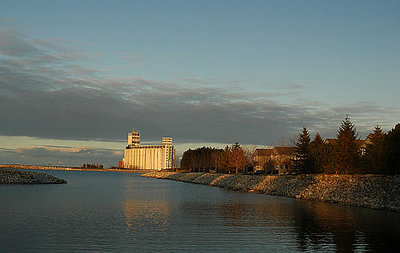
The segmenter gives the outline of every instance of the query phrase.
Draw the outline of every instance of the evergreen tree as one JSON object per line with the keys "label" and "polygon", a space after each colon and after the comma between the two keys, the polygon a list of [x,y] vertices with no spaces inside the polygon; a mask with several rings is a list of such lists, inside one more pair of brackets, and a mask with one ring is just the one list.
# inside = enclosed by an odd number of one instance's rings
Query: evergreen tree
{"label": "evergreen tree", "polygon": [[356,128],[350,120],[347,115],[344,121],[343,121],[339,130],[338,131],[337,139],[335,145],[336,173],[343,173],[347,174],[350,173],[359,172],[358,168],[360,155],[359,148],[357,144],[358,137],[358,133],[356,132]]}
{"label": "evergreen tree", "polygon": [[317,133],[314,138],[312,142],[310,144],[310,154],[311,152],[313,171],[316,173],[321,173],[325,171],[325,167],[327,164],[327,154],[325,145],[323,140],[319,133]]}
{"label": "evergreen tree", "polygon": [[372,133],[368,136],[367,141],[368,142],[366,147],[365,154],[363,157],[364,165],[364,172],[378,174],[383,173],[384,168],[383,165],[383,144],[385,136],[385,134],[381,128],[377,125],[374,129],[373,133]]}
{"label": "evergreen tree", "polygon": [[308,131],[304,126],[301,134],[300,134],[298,139],[296,143],[295,144],[295,162],[297,173],[303,174],[304,173],[311,173],[313,172],[312,165],[312,160],[310,150],[310,137]]}
{"label": "evergreen tree", "polygon": [[392,130],[388,132],[388,133],[384,139],[383,143],[384,149],[384,173],[392,175],[396,174],[400,174],[400,124],[397,124]]}

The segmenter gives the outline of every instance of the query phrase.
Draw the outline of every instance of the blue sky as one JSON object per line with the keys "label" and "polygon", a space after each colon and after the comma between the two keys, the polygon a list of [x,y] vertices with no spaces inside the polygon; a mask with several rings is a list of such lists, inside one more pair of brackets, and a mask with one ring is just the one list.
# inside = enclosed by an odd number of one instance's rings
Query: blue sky
{"label": "blue sky", "polygon": [[[394,1],[2,1],[0,11],[0,87],[3,104],[0,115],[4,122],[0,128],[1,146],[0,159],[4,162],[19,162],[56,163],[72,164],[77,150],[83,161],[89,152],[100,151],[106,165],[116,163],[125,144],[127,131],[132,127],[141,129],[144,141],[159,142],[162,135],[173,135],[180,153],[187,148],[205,144],[218,146],[238,141],[245,144],[274,145],[283,137],[289,142],[304,125],[313,133],[320,132],[325,138],[334,137],[341,121],[348,113],[364,138],[377,122],[388,130],[398,123],[400,114],[399,86],[400,52],[400,2]],[[62,156],[68,147],[71,151],[68,159]]]}

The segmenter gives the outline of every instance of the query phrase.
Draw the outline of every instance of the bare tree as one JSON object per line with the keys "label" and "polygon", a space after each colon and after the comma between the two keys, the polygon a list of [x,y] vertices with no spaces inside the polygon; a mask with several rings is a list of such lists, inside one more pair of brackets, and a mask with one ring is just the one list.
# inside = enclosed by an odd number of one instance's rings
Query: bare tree
{"label": "bare tree", "polygon": [[248,163],[248,160],[245,152],[238,142],[237,142],[231,146],[229,150],[230,152],[230,167],[235,169],[235,173],[238,174],[239,174],[239,170],[243,170]]}

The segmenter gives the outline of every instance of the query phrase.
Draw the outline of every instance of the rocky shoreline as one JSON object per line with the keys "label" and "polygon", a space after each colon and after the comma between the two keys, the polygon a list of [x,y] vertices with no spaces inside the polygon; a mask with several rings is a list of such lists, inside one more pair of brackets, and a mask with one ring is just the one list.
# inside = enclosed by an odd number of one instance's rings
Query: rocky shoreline
{"label": "rocky shoreline", "polygon": [[4,169],[0,169],[0,184],[63,184],[67,183],[66,181],[44,173],[33,172],[29,171],[10,170]]}
{"label": "rocky shoreline", "polygon": [[328,174],[306,175],[263,176],[259,175],[236,175],[205,173],[192,172],[188,173],[168,172],[148,172],[141,176],[163,179],[167,179],[185,182],[207,185],[228,189],[294,198],[336,203],[378,209],[384,209],[392,211],[400,212],[400,176],[366,175],[336,175]]}

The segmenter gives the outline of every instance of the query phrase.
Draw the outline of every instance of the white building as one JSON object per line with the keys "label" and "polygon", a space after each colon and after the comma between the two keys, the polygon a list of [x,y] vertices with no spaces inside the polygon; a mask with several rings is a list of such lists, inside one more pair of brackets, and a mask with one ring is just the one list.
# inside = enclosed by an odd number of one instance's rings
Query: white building
{"label": "white building", "polygon": [[127,169],[159,170],[166,169],[170,169],[174,167],[175,155],[175,150],[173,146],[172,139],[171,137],[162,137],[162,145],[148,145],[142,146],[140,143],[140,131],[134,130],[128,134],[128,144],[125,150],[124,154],[123,163],[123,167]]}

